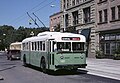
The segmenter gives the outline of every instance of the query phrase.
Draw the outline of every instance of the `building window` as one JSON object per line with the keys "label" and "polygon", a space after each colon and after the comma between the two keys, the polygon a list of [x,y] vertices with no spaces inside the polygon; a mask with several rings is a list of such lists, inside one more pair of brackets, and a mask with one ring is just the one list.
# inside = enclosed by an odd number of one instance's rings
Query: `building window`
{"label": "building window", "polygon": [[120,4],[118,7],[118,19],[120,19]]}
{"label": "building window", "polygon": [[110,43],[106,43],[105,46],[106,51],[105,54],[110,54]]}
{"label": "building window", "polygon": [[65,19],[66,23],[65,21],[67,27],[68,25],[68,14],[66,14],[65,17],[66,21]]}
{"label": "building window", "polygon": [[72,0],[72,6],[75,6],[75,0]]}
{"label": "building window", "polygon": [[64,0],[63,5],[63,9],[67,8],[66,7],[65,3],[66,5],[66,0]]}
{"label": "building window", "polygon": [[67,8],[69,8],[69,0],[67,0]]}
{"label": "building window", "polygon": [[80,2],[80,0],[76,0],[76,4],[79,4]]}
{"label": "building window", "polygon": [[99,0],[99,3],[102,3],[108,1],[106,0]]}
{"label": "building window", "polygon": [[116,40],[120,40],[120,34],[117,34],[116,36]]}
{"label": "building window", "polygon": [[90,21],[90,7],[86,8],[83,9],[84,19],[84,23],[89,23]]}
{"label": "building window", "polygon": [[83,0],[84,3],[86,0]]}
{"label": "building window", "polygon": [[72,13],[73,17],[73,25],[79,24],[78,23],[78,11],[76,11]]}
{"label": "building window", "polygon": [[105,9],[104,12],[104,22],[107,22],[108,20],[108,15],[107,17],[108,13],[107,15],[107,9]]}
{"label": "building window", "polygon": [[99,11],[99,23],[103,22],[102,21],[102,11]]}
{"label": "building window", "polygon": [[112,6],[111,11],[112,20],[115,20],[115,7],[113,7]]}

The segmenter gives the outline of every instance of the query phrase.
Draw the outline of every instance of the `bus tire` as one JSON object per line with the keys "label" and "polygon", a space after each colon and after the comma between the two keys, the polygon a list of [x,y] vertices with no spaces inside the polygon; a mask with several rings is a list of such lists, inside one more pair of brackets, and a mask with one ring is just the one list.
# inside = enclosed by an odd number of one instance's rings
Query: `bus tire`
{"label": "bus tire", "polygon": [[42,57],[40,66],[44,74],[45,72],[46,74],[46,65],[45,58],[43,58]]}
{"label": "bus tire", "polygon": [[26,56],[24,54],[23,59],[23,66],[27,67],[25,66],[27,66],[26,60]]}

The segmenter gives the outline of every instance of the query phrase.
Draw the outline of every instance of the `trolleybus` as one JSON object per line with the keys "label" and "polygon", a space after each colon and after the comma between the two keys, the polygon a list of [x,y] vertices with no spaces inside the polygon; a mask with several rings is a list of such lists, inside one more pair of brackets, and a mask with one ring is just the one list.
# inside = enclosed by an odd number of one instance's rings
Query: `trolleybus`
{"label": "trolleybus", "polygon": [[86,40],[85,36],[78,34],[69,33],[53,32],[43,32],[41,33],[40,33],[36,36],[27,38],[22,41],[22,48],[21,52],[22,58],[20,59],[24,62],[23,63],[25,66],[29,64],[32,65],[39,67],[44,71],[42,72],[46,72],[46,70],[52,70],[57,71],[55,70],[63,69],[76,70],[78,68],[85,68],[87,66],[86,61],[86,53],[85,46]]}

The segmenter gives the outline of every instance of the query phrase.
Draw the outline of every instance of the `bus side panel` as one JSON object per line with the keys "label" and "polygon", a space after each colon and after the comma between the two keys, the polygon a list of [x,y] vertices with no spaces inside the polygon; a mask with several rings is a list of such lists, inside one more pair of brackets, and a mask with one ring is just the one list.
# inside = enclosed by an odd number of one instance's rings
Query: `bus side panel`
{"label": "bus side panel", "polygon": [[30,58],[29,51],[21,51],[21,59],[23,62],[23,58],[25,55],[26,63],[29,64],[30,64]]}
{"label": "bus side panel", "polygon": [[[44,57],[46,61],[46,65],[48,65],[47,62],[47,57],[46,59],[47,55],[47,52],[34,51],[31,52],[30,64],[35,66],[40,67],[41,62],[41,58]],[[48,67],[47,66],[47,68],[48,68]]]}

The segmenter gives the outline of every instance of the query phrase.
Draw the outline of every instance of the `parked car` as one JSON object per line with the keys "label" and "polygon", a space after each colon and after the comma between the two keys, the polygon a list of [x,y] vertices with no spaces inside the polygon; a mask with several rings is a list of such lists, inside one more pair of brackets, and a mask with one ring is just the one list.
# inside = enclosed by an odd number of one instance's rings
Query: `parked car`
{"label": "parked car", "polygon": [[21,54],[20,50],[8,50],[7,55],[7,59],[10,60],[16,59],[20,59]]}

